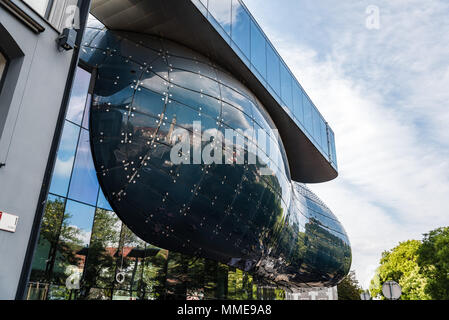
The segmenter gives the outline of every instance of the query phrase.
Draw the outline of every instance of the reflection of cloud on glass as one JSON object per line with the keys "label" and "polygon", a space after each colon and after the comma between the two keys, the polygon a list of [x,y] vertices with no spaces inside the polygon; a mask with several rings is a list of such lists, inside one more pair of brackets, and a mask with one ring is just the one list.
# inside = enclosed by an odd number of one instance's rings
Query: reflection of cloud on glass
{"label": "reflection of cloud on glass", "polygon": [[60,145],[58,151],[58,157],[61,158],[66,159],[70,157],[74,154],[76,145],[78,138],[80,128],[75,125],[67,121],[66,121],[64,126],[63,133],[61,139]]}
{"label": "reflection of cloud on glass", "polygon": [[75,199],[91,204],[95,204],[97,199],[98,186],[98,182],[90,148],[88,130],[82,129],[79,142],[70,189],[69,196]]}
{"label": "reflection of cloud on glass", "polygon": [[241,126],[232,129],[236,129],[242,129],[240,128],[247,129],[252,129],[252,125],[249,121],[249,120],[242,112],[237,109],[232,108],[228,110],[223,112],[223,115],[225,115],[224,120],[227,123],[234,124],[238,124]]}
{"label": "reflection of cloud on glass", "polygon": [[90,156],[90,146],[89,144],[90,140],[88,136],[87,137],[83,134],[79,142],[78,150],[78,154],[80,154],[82,153],[83,155]]}
{"label": "reflection of cloud on glass", "polygon": [[66,118],[78,124],[80,123],[84,112],[86,100],[86,95],[84,94],[80,94],[82,95],[72,95],[71,99],[70,100],[70,104],[68,109]]}
{"label": "reflection of cloud on glass", "polygon": [[202,75],[183,70],[176,69],[172,69],[170,76],[170,82],[185,88],[193,90],[202,90],[199,92],[206,94],[216,97],[219,97],[219,87],[217,82],[210,79]]}
{"label": "reflection of cloud on glass", "polygon": [[[67,227],[71,228],[76,238],[78,243],[76,244],[80,244],[84,247],[88,247],[88,246],[90,242],[91,235],[91,231],[88,231],[80,228],[74,225],[70,225]],[[73,239],[66,238],[62,234],[61,239],[66,242],[71,242],[72,240]]]}
{"label": "reflection of cloud on glass", "polygon": [[23,1],[30,5],[33,9],[41,15],[44,16],[48,5],[48,0],[45,1],[41,0],[25,0]]}
{"label": "reflection of cloud on glass", "polygon": [[66,160],[62,160],[62,159],[58,157],[56,161],[54,172],[54,174],[55,174],[60,177],[69,177],[70,175],[74,159],[73,155],[72,157]]}
{"label": "reflection of cloud on glass", "polygon": [[238,10],[232,10],[232,17],[231,14],[231,2],[228,0],[227,1],[221,0],[210,0],[209,3],[209,10],[213,17],[222,25],[226,26],[230,26],[232,21],[236,18]]}

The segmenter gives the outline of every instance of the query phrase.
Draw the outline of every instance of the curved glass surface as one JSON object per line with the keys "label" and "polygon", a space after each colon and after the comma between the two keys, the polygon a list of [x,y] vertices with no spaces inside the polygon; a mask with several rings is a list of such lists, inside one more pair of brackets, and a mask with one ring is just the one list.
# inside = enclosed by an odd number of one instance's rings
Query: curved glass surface
{"label": "curved glass surface", "polygon": [[[97,70],[90,114],[90,140],[94,161],[101,187],[112,208],[131,231],[140,238],[154,245],[180,253],[214,260],[259,276],[268,281],[288,287],[298,287],[310,285],[334,285],[349,271],[351,255],[349,244],[345,233],[330,211],[321,206],[315,207],[313,201],[293,187],[288,170],[288,163],[282,143],[276,139],[275,126],[262,105],[248,89],[205,57],[173,42],[133,33],[99,30],[88,33],[90,39],[84,42],[81,59]],[[241,148],[224,146],[220,158],[230,153],[237,157],[243,152],[245,160],[263,154],[254,165],[246,160],[239,164],[174,164],[170,154],[177,140],[173,138],[178,129],[187,130],[190,140],[189,149],[204,148],[209,141],[198,140],[198,135],[214,130],[226,139],[243,141]],[[259,138],[254,136],[254,132],[265,132],[267,141],[272,141],[268,149],[263,147]],[[182,157],[186,162],[194,163],[194,152],[183,150]],[[225,129],[234,129],[235,137],[227,137]],[[200,127],[195,127],[194,121],[200,121]]]}

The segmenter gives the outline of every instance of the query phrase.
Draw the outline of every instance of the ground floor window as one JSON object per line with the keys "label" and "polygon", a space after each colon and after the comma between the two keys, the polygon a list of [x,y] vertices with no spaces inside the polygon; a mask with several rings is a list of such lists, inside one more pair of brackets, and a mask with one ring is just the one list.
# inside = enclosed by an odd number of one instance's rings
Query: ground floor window
{"label": "ground floor window", "polygon": [[259,285],[251,275],[238,269],[213,261],[169,251],[152,245],[138,238],[124,225],[113,211],[99,186],[90,150],[89,131],[89,115],[91,100],[89,89],[91,81],[91,74],[82,68],[77,69],[65,121],[44,214],[31,268],[31,274],[26,293],[26,298],[31,300],[36,299],[56,300],[69,299],[114,299],[119,300],[156,299],[186,299],[191,300],[214,299],[284,299],[285,293],[280,289]]}
{"label": "ground floor window", "polygon": [[0,88],[1,90],[1,85],[4,75],[4,74],[6,70],[7,60],[5,56],[4,56],[2,52],[0,52]]}

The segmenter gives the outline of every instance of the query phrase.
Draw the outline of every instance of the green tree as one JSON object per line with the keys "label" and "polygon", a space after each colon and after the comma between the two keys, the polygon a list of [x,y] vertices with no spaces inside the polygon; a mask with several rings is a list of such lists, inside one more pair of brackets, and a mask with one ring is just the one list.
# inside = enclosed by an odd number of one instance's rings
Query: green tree
{"label": "green tree", "polygon": [[390,251],[383,252],[379,267],[374,277],[371,282],[370,288],[371,296],[376,297],[378,296],[384,299],[382,295],[382,284],[389,280],[396,281],[402,288],[401,300],[427,300],[431,298],[426,292],[425,289],[429,279],[422,273],[418,264],[419,251],[421,246],[421,242],[417,240],[411,240],[401,243]]}
{"label": "green tree", "polygon": [[420,270],[428,279],[425,289],[426,294],[430,295],[432,299],[443,300],[449,299],[449,227],[443,227],[429,232],[428,234],[424,234],[424,238],[421,246],[418,252],[419,255],[418,262]]}
{"label": "green tree", "polygon": [[363,291],[359,284],[358,280],[357,280],[355,275],[355,271],[350,271],[350,273],[345,277],[343,279],[338,285],[337,287],[338,293],[338,299],[341,300],[359,300],[361,299],[360,295]]}

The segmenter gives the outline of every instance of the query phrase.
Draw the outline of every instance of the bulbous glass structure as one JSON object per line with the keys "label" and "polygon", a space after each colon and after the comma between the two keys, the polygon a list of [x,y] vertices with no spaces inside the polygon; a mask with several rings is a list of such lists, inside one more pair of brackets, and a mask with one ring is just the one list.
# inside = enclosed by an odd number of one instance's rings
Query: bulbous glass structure
{"label": "bulbous glass structure", "polygon": [[[104,193],[116,213],[129,228],[142,239],[162,248],[215,260],[251,272],[262,280],[271,281],[286,287],[334,285],[349,271],[351,260],[350,246],[345,231],[330,210],[303,185],[291,181],[288,162],[281,140],[277,137],[274,123],[255,95],[234,77],[202,55],[174,42],[141,34],[103,30],[92,39],[89,47],[83,48],[82,60],[95,69],[96,76],[91,107],[90,122],[91,147],[99,180]],[[211,143],[210,139],[194,139],[213,129],[226,140],[226,129],[233,129],[236,135],[230,139],[243,141],[241,149],[222,145],[223,164],[194,163],[195,149],[204,150]],[[185,162],[174,164],[172,152],[177,140],[173,137],[179,128],[189,133],[192,152],[177,153]],[[266,144],[262,147],[257,132],[266,132]],[[244,160],[240,164],[227,162],[226,155]]]}

